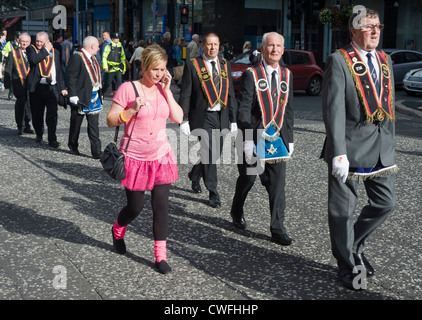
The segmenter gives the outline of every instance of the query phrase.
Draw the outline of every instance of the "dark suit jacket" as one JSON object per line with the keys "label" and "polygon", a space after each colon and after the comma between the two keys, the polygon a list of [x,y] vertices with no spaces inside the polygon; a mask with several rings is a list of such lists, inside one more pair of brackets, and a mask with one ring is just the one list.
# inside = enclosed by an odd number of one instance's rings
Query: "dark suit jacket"
{"label": "dark suit jacket", "polygon": [[[238,128],[242,131],[244,140],[250,140],[246,134],[246,129],[253,129],[253,139],[256,146],[257,142],[257,130],[265,128],[262,122],[262,113],[257,96],[255,87],[255,83],[253,75],[248,69],[242,75],[240,88],[238,94],[239,99],[238,102],[238,107],[237,120]],[[284,116],[283,124],[281,129],[280,134],[287,148],[289,148],[289,143],[293,143],[293,129],[294,121],[293,98],[293,77],[290,71],[289,95]],[[282,65],[281,68],[285,68]]]}
{"label": "dark suit jacket", "polygon": [[[44,48],[37,53],[31,44],[26,51],[27,55],[30,65],[30,71],[27,77],[25,84],[27,89],[30,93],[34,92],[37,85],[40,82],[41,78],[40,72],[38,64],[46,57],[49,55],[48,50]],[[53,49],[55,53],[55,57],[54,59],[56,71],[56,79],[57,83],[58,93],[66,89],[62,67],[60,59],[60,53],[55,49]]]}
{"label": "dark suit jacket", "polygon": [[80,102],[89,107],[91,101],[92,89],[93,87],[87,70],[82,58],[79,54],[73,54],[70,58],[67,73],[68,97],[78,96]]}
{"label": "dark suit jacket", "polygon": [[[180,95],[179,103],[183,110],[184,114],[184,120],[188,120],[191,130],[202,128],[207,110],[209,106],[209,104],[205,96],[197,73],[191,61],[187,61],[185,65],[182,80],[182,85]],[[231,70],[230,63],[224,59],[224,63],[227,63],[228,67],[229,86],[228,103],[226,108],[221,107],[220,119],[221,123],[221,129],[230,129],[230,123],[236,123],[237,102],[235,96],[234,89],[231,77]]]}
{"label": "dark suit jacket", "polygon": [[[322,104],[323,116],[326,129],[326,139],[322,153],[324,160],[331,164],[332,158],[341,155],[347,155],[351,168],[369,168],[375,166],[379,159],[384,166],[395,165],[395,122],[386,120],[380,127],[366,120],[363,107],[360,102],[355,85],[354,81],[345,60],[338,51],[328,57],[324,73],[322,95]],[[393,98],[394,96],[394,81],[393,72],[390,68],[391,79],[393,86]],[[387,56],[391,68],[391,58]],[[392,105],[393,110],[395,109],[393,100]]]}
{"label": "dark suit jacket", "polygon": [[10,85],[12,82],[13,86],[13,92],[15,96],[21,96],[26,94],[27,93],[24,82],[23,86],[19,77],[13,56],[13,52],[10,52],[9,55],[10,58],[7,61],[5,68],[5,78],[4,76],[5,83],[5,87],[10,89]]}

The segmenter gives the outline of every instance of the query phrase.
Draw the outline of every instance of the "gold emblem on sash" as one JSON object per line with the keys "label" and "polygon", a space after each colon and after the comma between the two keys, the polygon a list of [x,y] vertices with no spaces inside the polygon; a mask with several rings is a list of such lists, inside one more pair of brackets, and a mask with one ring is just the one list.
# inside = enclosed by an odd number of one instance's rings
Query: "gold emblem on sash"
{"label": "gold emblem on sash", "polygon": [[357,74],[359,76],[365,75],[367,73],[367,69],[366,64],[360,61],[356,61],[352,66],[352,68],[355,74]]}
{"label": "gold emblem on sash", "polygon": [[384,76],[384,77],[389,78],[390,78],[390,72],[386,64],[382,64],[381,67],[381,71]]}

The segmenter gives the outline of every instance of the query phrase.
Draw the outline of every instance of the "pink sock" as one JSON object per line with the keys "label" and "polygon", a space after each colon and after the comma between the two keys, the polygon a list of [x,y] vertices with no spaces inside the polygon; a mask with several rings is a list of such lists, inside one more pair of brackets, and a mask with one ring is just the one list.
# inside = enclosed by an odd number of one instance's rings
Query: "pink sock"
{"label": "pink sock", "polygon": [[163,260],[167,261],[166,256],[166,240],[162,240],[158,241],[155,241],[154,252],[156,260],[156,262],[159,262]]}
{"label": "pink sock", "polygon": [[117,221],[116,221],[113,227],[114,236],[116,240],[124,239],[122,238],[124,237],[127,227],[127,226],[122,227],[120,226],[119,225]]}

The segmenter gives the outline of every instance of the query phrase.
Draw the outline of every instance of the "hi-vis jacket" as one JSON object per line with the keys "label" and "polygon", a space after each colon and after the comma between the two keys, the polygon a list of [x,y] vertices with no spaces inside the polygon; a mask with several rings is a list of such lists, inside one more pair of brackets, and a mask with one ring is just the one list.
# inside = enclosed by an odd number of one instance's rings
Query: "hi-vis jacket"
{"label": "hi-vis jacket", "polygon": [[102,58],[103,69],[108,69],[108,72],[115,72],[119,71],[124,72],[126,71],[126,58],[124,50],[122,46],[121,42],[116,43],[112,42],[110,44],[105,46]]}

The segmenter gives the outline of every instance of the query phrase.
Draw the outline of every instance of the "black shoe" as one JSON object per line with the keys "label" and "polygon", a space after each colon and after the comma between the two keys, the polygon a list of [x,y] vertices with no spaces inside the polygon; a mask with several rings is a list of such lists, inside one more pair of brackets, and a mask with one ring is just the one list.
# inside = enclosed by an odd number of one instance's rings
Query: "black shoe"
{"label": "black shoe", "polygon": [[271,239],[271,241],[278,244],[288,246],[286,245],[291,245],[293,241],[293,239],[289,237],[286,233],[282,232],[283,233],[276,233],[272,234]]}
{"label": "black shoe", "polygon": [[155,266],[158,270],[160,273],[165,274],[169,273],[173,270],[171,268],[165,260],[161,260],[160,262],[155,262]]}
{"label": "black shoe", "polygon": [[231,216],[233,220],[232,221],[232,222],[235,227],[241,229],[246,229],[247,225],[246,221],[243,216],[243,215],[239,218],[235,218],[232,213]]}
{"label": "black shoe", "polygon": [[92,155],[92,158],[95,159],[100,159],[102,155],[102,151],[101,153],[94,155]]}
{"label": "black shoe", "polygon": [[355,254],[354,252],[353,257],[354,255],[355,265],[360,265],[365,267],[367,277],[369,277],[373,276],[375,272],[374,269],[365,257],[363,253],[359,254]]}
{"label": "black shoe", "polygon": [[218,194],[211,194],[210,192],[209,201],[209,205],[214,208],[222,207],[221,206],[221,204],[220,199]]}
{"label": "black shoe", "polygon": [[125,254],[126,252],[126,246],[124,240],[125,239],[118,239],[120,240],[115,239],[114,235],[113,226],[111,230],[112,231],[113,245],[115,249],[118,254]]}
{"label": "black shoe", "polygon": [[43,135],[37,135],[35,140],[37,141],[35,142],[41,143],[43,139],[42,136]]}
{"label": "black shoe", "polygon": [[192,186],[191,187],[194,193],[201,193],[202,191],[202,189],[199,183],[200,182],[192,182]]}
{"label": "black shoe", "polygon": [[22,131],[28,134],[34,134],[34,131],[29,127],[24,127],[26,128]]}
{"label": "black shoe", "polygon": [[345,287],[351,290],[357,290],[366,289],[366,285],[364,286],[363,286],[358,283],[353,284],[355,277],[359,274],[354,274],[350,272],[342,274],[340,273],[339,272],[338,277],[339,279]]}
{"label": "black shoe", "polygon": [[70,153],[74,155],[80,155],[80,153],[78,149],[70,149]]}
{"label": "black shoe", "polygon": [[51,143],[50,141],[48,145],[53,148],[59,148],[61,144],[57,141],[52,141]]}
{"label": "black shoe", "polygon": [[23,134],[21,129],[18,129],[18,131],[17,135],[19,135],[19,136]]}

